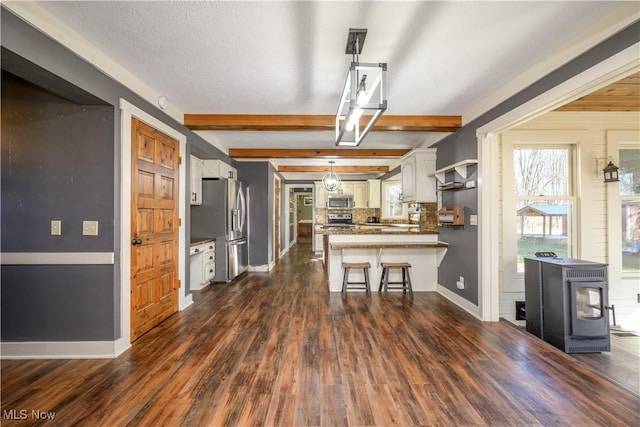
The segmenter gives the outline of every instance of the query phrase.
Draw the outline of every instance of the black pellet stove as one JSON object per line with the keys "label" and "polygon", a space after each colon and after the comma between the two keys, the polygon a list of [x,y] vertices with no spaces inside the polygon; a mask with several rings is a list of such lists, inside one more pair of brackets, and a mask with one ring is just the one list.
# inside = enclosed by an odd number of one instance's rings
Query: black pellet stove
{"label": "black pellet stove", "polygon": [[598,263],[576,259],[556,257],[554,253],[538,253],[536,257],[525,258],[526,330],[567,353],[586,353],[610,351],[610,336],[608,307],[607,264]]}

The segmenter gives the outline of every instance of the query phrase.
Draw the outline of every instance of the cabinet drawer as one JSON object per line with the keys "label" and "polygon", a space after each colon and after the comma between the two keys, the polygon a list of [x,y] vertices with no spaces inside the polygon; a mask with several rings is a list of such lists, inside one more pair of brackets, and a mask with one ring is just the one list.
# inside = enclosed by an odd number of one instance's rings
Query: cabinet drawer
{"label": "cabinet drawer", "polygon": [[203,253],[203,257],[204,263],[211,262],[215,261],[215,251],[207,251]]}
{"label": "cabinet drawer", "polygon": [[205,262],[203,270],[203,278],[205,283],[208,282],[214,278],[215,274],[215,262]]}

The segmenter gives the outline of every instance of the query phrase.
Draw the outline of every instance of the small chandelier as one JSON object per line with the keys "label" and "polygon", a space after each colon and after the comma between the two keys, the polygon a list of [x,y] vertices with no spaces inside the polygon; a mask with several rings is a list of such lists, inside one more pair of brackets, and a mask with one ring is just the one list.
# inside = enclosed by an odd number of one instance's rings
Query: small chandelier
{"label": "small chandelier", "polygon": [[341,180],[338,174],[333,171],[332,166],[335,161],[330,161],[330,171],[323,176],[322,181],[324,187],[327,191],[331,192],[335,191],[339,189],[341,184]]}
{"label": "small chandelier", "polygon": [[614,182],[618,182],[619,180],[619,172],[618,174],[619,169],[618,167],[614,165],[612,161],[609,161],[608,165],[603,169],[604,177],[604,183]]}
{"label": "small chandelier", "polygon": [[[348,38],[345,53],[352,55],[352,61],[350,65],[335,119],[336,141],[336,146],[358,146],[382,114],[387,109],[386,90],[386,63],[360,63],[359,58],[367,32],[367,29],[349,29]],[[361,128],[362,116],[370,118],[368,122]]]}

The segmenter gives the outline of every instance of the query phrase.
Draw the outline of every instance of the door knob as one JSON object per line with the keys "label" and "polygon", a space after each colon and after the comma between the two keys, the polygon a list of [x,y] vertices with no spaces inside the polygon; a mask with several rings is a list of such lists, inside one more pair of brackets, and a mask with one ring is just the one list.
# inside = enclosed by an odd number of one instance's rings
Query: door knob
{"label": "door knob", "polygon": [[142,244],[142,240],[138,238],[134,238],[133,240],[132,238],[132,245],[138,245]]}

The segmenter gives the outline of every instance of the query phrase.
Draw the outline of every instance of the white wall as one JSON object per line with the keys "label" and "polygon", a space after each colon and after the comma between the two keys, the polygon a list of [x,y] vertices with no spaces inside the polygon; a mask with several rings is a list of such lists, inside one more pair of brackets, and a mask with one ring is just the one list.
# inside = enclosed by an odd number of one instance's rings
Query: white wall
{"label": "white wall", "polygon": [[[596,167],[596,159],[606,159],[615,142],[607,142],[607,132],[613,130],[640,130],[640,125],[637,112],[624,113],[560,112],[551,112],[530,121],[502,134],[500,140],[509,136],[509,132],[540,131],[540,135],[556,130],[565,136],[573,133],[577,139],[577,184],[576,188],[577,206],[577,258],[598,262],[611,263],[609,270],[610,304],[615,304],[618,325],[628,319],[632,313],[640,308],[636,301],[637,289],[628,282],[634,278],[620,278],[620,271],[612,265],[617,261],[609,256],[608,240],[609,230],[607,212],[607,187],[603,181],[601,170],[603,166]],[[500,215],[498,219],[500,226],[500,317],[513,321],[515,317],[515,300],[524,300],[524,287],[516,290],[504,284],[505,270],[510,270],[503,262],[503,226],[502,208],[503,196],[500,202]],[[500,156],[496,164],[500,166],[500,182],[502,182],[502,158],[506,156],[501,143]],[[600,169],[600,175],[595,173]],[[523,325],[525,322],[515,322]]]}

